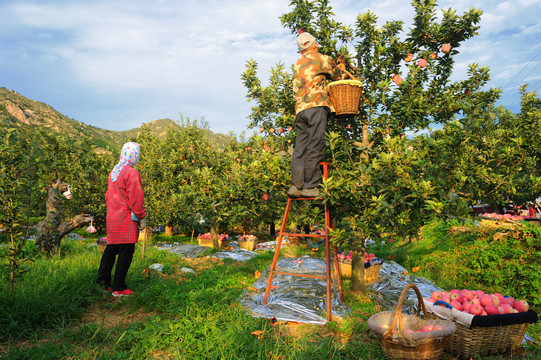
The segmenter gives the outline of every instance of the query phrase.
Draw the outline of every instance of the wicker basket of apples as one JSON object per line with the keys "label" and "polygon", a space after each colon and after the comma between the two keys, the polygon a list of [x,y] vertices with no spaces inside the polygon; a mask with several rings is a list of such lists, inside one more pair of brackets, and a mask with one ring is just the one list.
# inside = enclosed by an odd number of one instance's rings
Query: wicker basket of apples
{"label": "wicker basket of apples", "polygon": [[[383,260],[376,258],[374,254],[364,253],[364,283],[373,283],[378,280]],[[343,253],[337,253],[338,262],[340,269],[340,274],[345,277],[351,277],[352,267],[352,250],[346,255]]]}
{"label": "wicker basket of apples", "polygon": [[[368,326],[373,334],[380,340],[383,351],[395,359],[439,359],[445,348],[445,344],[449,338],[456,330],[456,325],[451,321],[441,319],[436,316],[427,313],[422,296],[416,286],[412,284],[408,284],[403,290],[394,311],[386,311],[373,315],[368,321]],[[411,288],[416,292],[419,304],[416,315],[410,315],[402,313],[402,308],[406,295]]]}
{"label": "wicker basket of apples", "polygon": [[524,300],[515,300],[511,297],[502,295],[498,293],[491,293],[487,294],[481,290],[454,289],[448,292],[433,291],[430,298],[424,300],[428,312],[437,316],[442,319],[451,320],[456,324],[457,330],[450,338],[445,347],[446,351],[466,358],[499,354],[507,352],[520,346],[529,324],[537,322],[538,318],[537,314],[529,308],[529,304]]}

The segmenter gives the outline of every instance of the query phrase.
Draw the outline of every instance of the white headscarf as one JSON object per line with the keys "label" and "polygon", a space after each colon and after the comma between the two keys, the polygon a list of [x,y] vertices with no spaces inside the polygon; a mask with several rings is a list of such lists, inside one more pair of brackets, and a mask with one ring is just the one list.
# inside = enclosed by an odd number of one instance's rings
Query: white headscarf
{"label": "white headscarf", "polygon": [[119,163],[115,166],[111,172],[111,178],[114,183],[117,180],[118,176],[123,168],[127,165],[135,166],[139,160],[140,156],[140,148],[139,144],[132,142],[128,142],[124,144],[122,149]]}

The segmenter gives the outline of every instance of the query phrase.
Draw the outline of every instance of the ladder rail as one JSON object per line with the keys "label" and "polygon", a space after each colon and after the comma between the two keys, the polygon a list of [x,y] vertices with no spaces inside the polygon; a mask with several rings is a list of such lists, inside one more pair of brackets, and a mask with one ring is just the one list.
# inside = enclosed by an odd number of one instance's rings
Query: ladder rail
{"label": "ladder rail", "polygon": [[[286,233],[287,221],[291,207],[292,201],[314,200],[319,199],[314,197],[308,198],[289,198],[288,198],[279,234],[273,259],[271,266],[263,300],[263,305],[266,305],[272,285],[274,274],[305,277],[311,278],[326,279],[327,284],[326,291],[327,322],[332,320],[332,282],[331,259],[331,247],[329,230],[333,228],[330,215],[330,203],[327,199],[324,204],[325,222],[325,234],[308,234]],[[299,237],[325,238],[325,246],[326,268],[325,276],[292,273],[276,270],[276,264],[277,264],[282,243],[284,236]],[[334,254],[333,259],[334,267],[337,277],[340,300],[343,300],[343,293],[340,270],[337,255],[337,247],[333,243],[333,248]],[[327,162],[321,162],[323,169],[323,178],[328,179],[328,173],[331,163]]]}

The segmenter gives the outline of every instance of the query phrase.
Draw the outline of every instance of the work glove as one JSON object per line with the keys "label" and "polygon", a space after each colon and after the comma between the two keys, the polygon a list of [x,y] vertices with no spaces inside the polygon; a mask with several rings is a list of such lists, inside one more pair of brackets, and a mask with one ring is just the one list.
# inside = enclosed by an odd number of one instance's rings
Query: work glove
{"label": "work glove", "polygon": [[139,221],[138,229],[141,231],[145,229],[146,227],[146,217],[140,220]]}

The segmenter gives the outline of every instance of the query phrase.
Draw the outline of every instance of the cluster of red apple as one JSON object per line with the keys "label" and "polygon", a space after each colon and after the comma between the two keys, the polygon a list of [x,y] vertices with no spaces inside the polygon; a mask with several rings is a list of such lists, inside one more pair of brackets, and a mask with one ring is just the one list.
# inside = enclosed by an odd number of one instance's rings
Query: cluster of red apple
{"label": "cluster of red apple", "polygon": [[520,221],[527,217],[519,215],[515,215],[507,213],[502,215],[503,214],[491,213],[484,213],[480,216],[496,219],[503,220],[507,220]]}
{"label": "cluster of red apple", "polygon": [[337,256],[339,260],[351,261],[352,259],[352,251],[351,249],[347,255],[346,255],[342,252],[338,253]]}
{"label": "cluster of red apple", "polygon": [[[399,86],[402,84],[403,80],[398,74],[394,74],[392,77],[392,81],[396,83],[395,84]],[[441,48],[442,52],[447,53],[449,52],[451,48],[450,44],[446,43],[441,46]],[[418,60],[417,65],[422,68],[424,68],[427,64],[427,60],[423,58],[422,58]],[[409,62],[413,60],[413,54],[409,53],[405,56],[404,60],[405,62]],[[434,61],[437,57],[437,53],[433,52],[428,56]]]}
{"label": "cluster of red apple", "polygon": [[[280,133],[282,133],[286,130],[282,127],[281,127],[276,130]],[[271,127],[272,128],[269,128],[268,132],[272,134],[275,132],[275,129]],[[265,129],[262,125],[259,129],[259,132],[263,132]],[[287,128],[287,131],[291,132],[293,130],[291,126]]]}
{"label": "cluster of red apple", "polygon": [[[340,260],[351,261],[352,259],[352,250],[350,250],[346,256],[343,252],[338,252],[337,254],[337,258]],[[364,253],[364,257],[365,263],[368,263],[372,261],[375,257],[375,255],[371,253]]]}
{"label": "cluster of red apple", "polygon": [[515,300],[510,297],[505,297],[498,293],[485,294],[482,290],[469,290],[465,289],[461,290],[454,289],[448,292],[446,291],[441,292],[437,291],[432,292],[431,297],[427,300],[434,303],[439,300],[444,301],[456,309],[474,315],[493,315],[526,312],[529,310],[529,304],[524,300]]}
{"label": "cluster of red apple", "polygon": [[368,253],[364,253],[364,257],[365,263],[368,263],[372,261],[375,257],[375,255],[371,253],[370,254]]}

